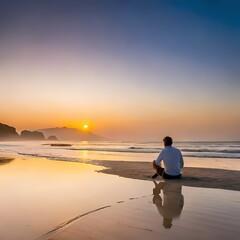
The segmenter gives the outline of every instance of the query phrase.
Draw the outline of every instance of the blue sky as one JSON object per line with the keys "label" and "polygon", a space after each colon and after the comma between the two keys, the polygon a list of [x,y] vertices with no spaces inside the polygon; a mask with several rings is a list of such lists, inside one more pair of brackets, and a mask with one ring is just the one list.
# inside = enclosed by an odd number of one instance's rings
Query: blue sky
{"label": "blue sky", "polygon": [[[156,138],[160,135],[170,133],[181,139],[237,139],[240,132],[238,121],[240,120],[239,108],[240,70],[240,3],[236,1],[182,1],[122,1],[75,1],[71,0],[31,1],[0,1],[0,60],[1,66],[0,77],[3,93],[0,100],[7,101],[10,92],[14,95],[9,105],[3,108],[2,119],[21,128],[28,126],[36,128],[87,121],[92,123],[93,129],[99,133],[123,138],[134,136],[142,138]],[[48,116],[45,121],[39,119],[42,114]],[[26,113],[26,117],[20,116],[20,112]],[[56,107],[61,110],[61,114],[55,111]]]}

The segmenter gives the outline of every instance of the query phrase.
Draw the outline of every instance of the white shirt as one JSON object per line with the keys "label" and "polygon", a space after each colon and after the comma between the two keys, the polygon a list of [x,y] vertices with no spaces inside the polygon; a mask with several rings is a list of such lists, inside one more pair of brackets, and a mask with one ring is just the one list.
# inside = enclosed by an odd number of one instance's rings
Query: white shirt
{"label": "white shirt", "polygon": [[168,174],[169,175],[175,176],[181,174],[181,168],[182,168],[184,164],[183,162],[183,158],[180,150],[174,147],[170,146],[166,146],[161,152],[155,161],[155,164],[159,166],[162,160],[164,164],[164,172]]}

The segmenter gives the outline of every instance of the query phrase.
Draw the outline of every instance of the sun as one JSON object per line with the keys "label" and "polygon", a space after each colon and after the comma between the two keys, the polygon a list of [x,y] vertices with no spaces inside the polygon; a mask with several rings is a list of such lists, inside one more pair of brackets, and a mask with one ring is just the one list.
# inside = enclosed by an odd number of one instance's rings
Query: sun
{"label": "sun", "polygon": [[84,124],[83,127],[83,129],[87,130],[89,128],[88,124]]}

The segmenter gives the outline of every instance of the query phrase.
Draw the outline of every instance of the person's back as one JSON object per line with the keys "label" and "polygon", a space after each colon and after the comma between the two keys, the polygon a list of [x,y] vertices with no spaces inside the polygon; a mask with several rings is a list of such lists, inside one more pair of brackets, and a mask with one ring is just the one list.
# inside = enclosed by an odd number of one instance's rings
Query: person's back
{"label": "person's back", "polygon": [[[161,175],[165,178],[177,178],[181,177],[181,168],[182,168],[184,164],[183,162],[183,158],[180,150],[174,147],[172,147],[172,140],[170,137],[166,137],[163,139],[165,147],[161,152],[158,157],[154,162],[153,160],[153,166],[157,171]],[[160,165],[163,160],[164,166],[164,170]]]}
{"label": "person's back", "polygon": [[[176,148],[171,146],[166,146],[162,151],[160,155],[159,154],[160,159],[155,161],[156,165],[157,163],[159,164],[162,159],[163,160],[164,166],[164,172],[168,174],[169,175],[177,175],[181,174],[181,169],[183,166],[182,155],[179,149]],[[158,160],[160,162],[158,163]]]}

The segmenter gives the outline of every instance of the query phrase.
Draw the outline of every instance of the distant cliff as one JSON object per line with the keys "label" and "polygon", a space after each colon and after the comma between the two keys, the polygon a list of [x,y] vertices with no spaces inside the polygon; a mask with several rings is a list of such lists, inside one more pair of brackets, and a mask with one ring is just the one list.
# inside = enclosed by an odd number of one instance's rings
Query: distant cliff
{"label": "distant cliff", "polygon": [[22,131],[20,136],[22,140],[45,140],[45,138],[42,132],[35,131],[31,131],[25,130],[23,131]]}
{"label": "distant cliff", "polygon": [[93,133],[88,131],[79,130],[79,129],[63,127],[61,128],[50,128],[42,129],[35,131],[30,131],[26,130],[22,131],[20,135],[17,133],[15,128],[2,123],[0,123],[0,141],[20,140],[37,140],[42,141],[48,139],[46,140],[58,141],[56,140],[65,141],[93,141],[104,140],[106,139]]}
{"label": "distant cliff", "polygon": [[93,141],[104,140],[104,138],[88,131],[83,131],[78,129],[72,128],[63,127],[61,128],[52,128],[42,129],[36,130],[42,132],[46,138],[47,138],[52,135],[56,136],[58,140],[65,141]]}
{"label": "distant cliff", "polygon": [[19,137],[18,133],[17,133],[15,128],[2,123],[0,123],[0,140],[17,140]]}
{"label": "distant cliff", "polygon": [[15,128],[11,126],[1,123],[0,124],[0,140],[3,141],[10,141],[15,140],[13,141],[22,140],[45,140],[43,133],[35,131],[32,132],[27,130],[22,131],[20,136],[18,133],[17,133]]}

